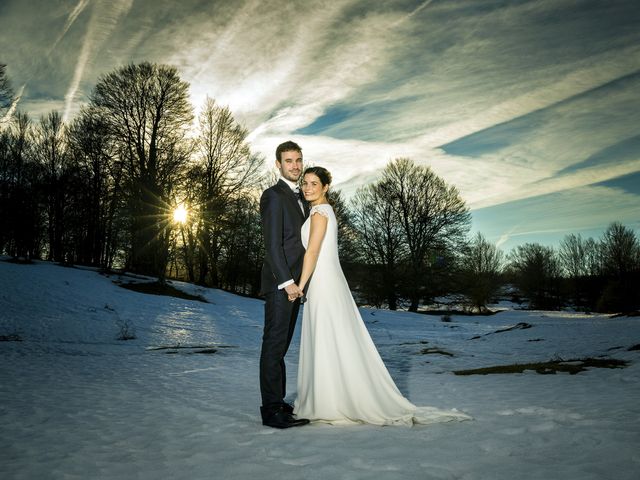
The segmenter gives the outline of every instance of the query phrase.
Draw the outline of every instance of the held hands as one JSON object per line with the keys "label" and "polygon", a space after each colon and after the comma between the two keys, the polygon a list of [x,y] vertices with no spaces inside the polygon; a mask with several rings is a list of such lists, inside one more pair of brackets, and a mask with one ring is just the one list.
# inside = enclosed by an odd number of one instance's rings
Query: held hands
{"label": "held hands", "polygon": [[304,297],[304,293],[300,287],[296,284],[295,283],[289,285],[285,287],[285,290],[288,296],[288,300],[291,302],[295,301],[298,298]]}

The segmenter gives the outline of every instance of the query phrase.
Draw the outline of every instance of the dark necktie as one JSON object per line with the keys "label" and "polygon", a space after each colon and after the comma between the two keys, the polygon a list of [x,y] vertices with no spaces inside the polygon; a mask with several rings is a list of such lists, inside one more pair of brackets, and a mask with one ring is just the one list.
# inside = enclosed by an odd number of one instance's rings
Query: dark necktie
{"label": "dark necktie", "polygon": [[304,200],[305,202],[304,196],[301,190],[297,187],[293,190],[293,191],[297,198],[298,202],[299,205],[304,215],[305,212],[304,203]]}

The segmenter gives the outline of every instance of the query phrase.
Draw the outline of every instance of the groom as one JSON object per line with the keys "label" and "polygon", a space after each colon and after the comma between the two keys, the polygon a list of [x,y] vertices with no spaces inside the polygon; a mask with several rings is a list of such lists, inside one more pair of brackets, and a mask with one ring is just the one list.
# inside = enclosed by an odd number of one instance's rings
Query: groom
{"label": "groom", "polygon": [[301,274],[305,250],[301,241],[301,228],[308,214],[308,207],[299,195],[297,183],[302,173],[303,165],[301,148],[295,142],[287,141],[278,146],[276,150],[276,165],[280,174],[280,179],[276,184],[263,192],[260,203],[260,209],[265,247],[265,255],[261,279],[261,292],[265,297],[265,318],[260,361],[260,384],[262,400],[261,412],[263,425],[278,428],[286,428],[308,424],[310,420],[294,418],[292,406],[284,402],[286,391],[286,372],[284,358],[292,338],[300,305],[300,299],[291,302],[287,299],[289,295],[299,297],[303,295],[297,284]]}

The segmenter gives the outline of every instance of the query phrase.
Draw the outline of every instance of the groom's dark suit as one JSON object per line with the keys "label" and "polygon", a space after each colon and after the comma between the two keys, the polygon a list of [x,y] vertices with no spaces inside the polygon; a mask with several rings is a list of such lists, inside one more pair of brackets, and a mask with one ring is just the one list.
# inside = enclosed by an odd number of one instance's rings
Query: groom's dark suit
{"label": "groom's dark suit", "polygon": [[284,289],[279,290],[278,286],[292,279],[297,283],[301,274],[305,250],[301,241],[301,229],[309,210],[304,204],[304,214],[300,206],[297,196],[285,181],[281,179],[277,184],[264,191],[260,203],[260,208],[265,247],[265,255],[261,279],[261,292],[265,297],[265,319],[260,362],[260,382],[263,410],[282,407],[286,393],[286,373],[284,359],[293,335],[301,301],[290,302]]}

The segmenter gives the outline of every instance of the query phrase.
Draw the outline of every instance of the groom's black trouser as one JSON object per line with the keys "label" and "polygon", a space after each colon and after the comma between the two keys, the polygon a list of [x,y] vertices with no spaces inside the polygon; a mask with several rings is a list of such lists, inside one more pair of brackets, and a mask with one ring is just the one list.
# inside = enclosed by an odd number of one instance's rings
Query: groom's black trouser
{"label": "groom's black trouser", "polygon": [[285,290],[278,290],[265,294],[265,318],[260,361],[260,384],[263,408],[277,407],[283,403],[286,392],[286,371],[284,359],[290,344],[293,335],[301,301],[290,302]]}

